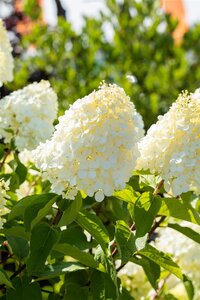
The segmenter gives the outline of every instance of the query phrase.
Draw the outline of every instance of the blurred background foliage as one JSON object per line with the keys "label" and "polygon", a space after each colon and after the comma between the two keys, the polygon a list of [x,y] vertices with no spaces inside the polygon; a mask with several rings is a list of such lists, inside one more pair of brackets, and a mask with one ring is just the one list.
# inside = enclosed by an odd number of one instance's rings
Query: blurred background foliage
{"label": "blurred background foliage", "polygon": [[[48,78],[58,95],[61,114],[77,99],[86,95],[98,87],[99,83],[103,80],[121,85],[134,102],[138,111],[142,114],[146,128],[156,121],[157,116],[166,112],[171,104],[182,90],[194,91],[199,86],[200,72],[199,59],[200,42],[199,38],[200,30],[200,25],[196,25],[187,32],[179,44],[174,41],[172,34],[177,25],[177,21],[172,19],[169,15],[165,14],[161,8],[160,1],[146,0],[126,0],[118,2],[114,0],[106,0],[107,7],[106,11],[101,13],[98,19],[90,17],[85,17],[81,32],[77,33],[73,30],[71,25],[64,17],[60,17],[56,28],[36,21],[30,34],[23,35],[19,41],[21,52],[16,61],[14,82],[6,86],[11,90],[25,86],[28,82],[37,81]],[[36,0],[25,0],[24,12],[35,21],[39,18],[40,13],[39,9],[34,9],[37,5]],[[128,80],[127,75],[134,76]]]}

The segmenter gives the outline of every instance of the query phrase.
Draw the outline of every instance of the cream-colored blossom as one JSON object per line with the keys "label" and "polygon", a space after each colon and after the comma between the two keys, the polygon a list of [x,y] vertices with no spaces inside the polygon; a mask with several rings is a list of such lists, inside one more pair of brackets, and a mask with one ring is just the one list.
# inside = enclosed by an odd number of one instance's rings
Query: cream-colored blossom
{"label": "cream-colored blossom", "polygon": [[14,80],[13,79],[13,71],[14,65],[13,58],[11,52],[12,52],[12,48],[10,43],[9,40],[8,35],[5,28],[4,28],[2,20],[0,18],[0,87],[2,86],[3,82],[10,81]]}
{"label": "cream-colored blossom", "polygon": [[5,221],[4,217],[3,219],[3,215],[4,215],[9,211],[6,207],[6,202],[7,192],[9,189],[9,183],[4,181],[4,180],[1,179],[0,182],[0,228],[2,228]]}
{"label": "cream-colored blossom", "polygon": [[32,150],[38,146],[40,142],[46,141],[52,134],[54,130],[53,123],[57,115],[57,97],[50,85],[48,81],[42,81],[39,83],[33,83],[20,90],[14,92],[8,96],[4,97],[0,102],[0,137],[5,139],[5,142],[10,142],[14,136],[16,146],[20,152],[25,149]]}
{"label": "cream-colored blossom", "polygon": [[173,103],[169,111],[163,116],[159,116],[157,123],[151,126],[146,135],[139,144],[139,148],[141,154],[138,160],[137,169],[149,169],[153,173],[158,173],[165,180],[164,184],[167,191],[171,193],[175,196],[179,195],[184,192],[191,190],[200,195],[200,88],[192,94],[185,92],[179,95],[177,102]]}
{"label": "cream-colored blossom", "polygon": [[35,161],[37,167],[41,169],[52,184],[52,191],[73,199],[78,190],[83,190],[87,195],[92,196],[95,194],[96,201],[102,201],[105,195],[110,197],[114,190],[123,189],[132,174],[139,153],[137,143],[143,135],[143,123],[141,117],[136,111],[134,106],[129,97],[125,94],[124,90],[116,85],[109,85],[103,84],[98,90],[81,99],[78,99],[63,116],[59,118],[59,123],[51,140],[39,146],[33,153]]}

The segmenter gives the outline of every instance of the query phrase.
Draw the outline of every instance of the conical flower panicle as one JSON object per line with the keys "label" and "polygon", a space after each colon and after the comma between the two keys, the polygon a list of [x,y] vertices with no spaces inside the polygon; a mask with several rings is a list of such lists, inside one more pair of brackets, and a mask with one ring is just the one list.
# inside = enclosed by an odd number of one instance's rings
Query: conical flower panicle
{"label": "conical flower panicle", "polygon": [[192,93],[184,92],[180,94],[176,102],[172,104],[172,105],[168,112],[163,116],[158,117],[157,123],[151,126],[146,135],[139,143],[140,155],[137,165],[137,169],[149,169],[153,173],[158,173],[165,180],[164,183],[166,190],[176,196],[182,193],[190,190],[195,192],[196,194],[200,194],[200,91],[199,89]]}
{"label": "conical flower panicle", "polygon": [[143,135],[143,122],[141,117],[136,111],[134,106],[129,97],[125,94],[124,90],[116,85],[109,85],[103,84],[98,90],[81,99],[78,99],[63,116],[59,118],[59,123],[51,140],[39,146],[33,153],[35,161],[37,167],[41,169],[52,184],[52,190],[69,198],[74,198],[78,190],[83,190],[87,195],[92,196],[95,194],[96,201],[102,201],[105,196],[111,196],[114,190],[123,189],[132,174],[139,153],[137,143]]}

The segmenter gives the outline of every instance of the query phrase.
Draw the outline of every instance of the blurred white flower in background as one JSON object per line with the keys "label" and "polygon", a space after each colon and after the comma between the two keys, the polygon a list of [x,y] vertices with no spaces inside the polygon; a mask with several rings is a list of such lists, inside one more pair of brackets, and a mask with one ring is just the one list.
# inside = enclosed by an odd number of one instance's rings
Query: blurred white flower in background
{"label": "blurred white flower in background", "polygon": [[52,134],[54,130],[53,121],[56,119],[58,106],[57,100],[57,96],[51,87],[48,81],[42,81],[39,83],[33,83],[20,90],[14,92],[8,96],[4,97],[0,102],[0,137],[5,139],[5,143],[9,143],[13,137],[14,138],[16,146],[20,152],[25,149],[32,150],[38,146],[40,142],[46,141]]}
{"label": "blurred white flower in background", "polygon": [[[78,190],[82,190],[89,196],[95,195],[96,201],[102,201],[105,196],[111,196],[114,190],[123,189],[132,174],[139,153],[137,143],[143,135],[143,122],[141,116],[137,113],[133,104],[125,93],[123,89],[116,85],[109,85],[103,84],[98,90],[81,99],[78,99],[65,113],[65,115],[59,118],[59,123],[51,140],[39,146],[33,153],[34,159],[37,167],[43,171],[52,184],[52,190],[69,198],[74,198]],[[70,195],[65,193],[70,191]]]}
{"label": "blurred white flower in background", "polygon": [[3,82],[12,81],[13,79],[13,73],[14,63],[12,55],[12,49],[11,45],[9,41],[8,35],[3,25],[3,22],[0,18],[0,87],[2,86]]}
{"label": "blurred white flower in background", "polygon": [[200,113],[200,88],[192,94],[185,92],[180,94],[176,102],[172,104],[172,105],[168,112],[163,116],[159,116],[157,123],[151,126],[146,135],[140,142],[139,147],[141,155],[138,160],[137,169],[148,169],[153,173],[157,173],[165,180],[164,184],[167,191],[175,196],[179,195],[190,190],[195,192],[196,194],[200,194]]}

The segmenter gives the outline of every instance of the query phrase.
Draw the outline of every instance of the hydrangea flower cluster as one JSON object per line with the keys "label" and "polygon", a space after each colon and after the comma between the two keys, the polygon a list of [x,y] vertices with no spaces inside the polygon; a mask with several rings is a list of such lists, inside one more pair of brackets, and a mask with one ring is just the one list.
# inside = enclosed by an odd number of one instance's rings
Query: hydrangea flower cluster
{"label": "hydrangea flower cluster", "polygon": [[13,58],[11,52],[12,52],[12,48],[9,41],[8,35],[3,25],[3,23],[1,19],[0,20],[0,64],[0,87],[2,86],[3,82],[10,81],[12,81],[13,77],[13,73],[14,63]]}
{"label": "hydrangea flower cluster", "polygon": [[8,212],[8,209],[5,207],[6,203],[7,192],[9,188],[8,183],[8,182],[3,181],[5,180],[0,180],[0,228],[4,227],[3,226],[3,222],[4,224],[5,220],[2,216]]}
{"label": "hydrangea flower cluster", "polygon": [[153,173],[158,173],[165,180],[164,185],[166,190],[175,196],[179,195],[190,190],[195,192],[196,194],[200,194],[200,113],[200,88],[193,93],[184,92],[180,94],[176,102],[171,107],[169,111],[163,116],[159,116],[157,123],[151,126],[146,135],[139,144],[139,148],[141,154],[137,164],[137,169],[148,169]]}
{"label": "hydrangea flower cluster", "polygon": [[16,146],[20,152],[24,149],[32,150],[36,148],[42,140],[43,143],[51,136],[54,130],[53,122],[57,116],[57,96],[50,86],[49,81],[42,81],[39,83],[33,83],[20,90],[14,92],[8,96],[4,97],[0,102],[0,137],[5,139],[5,143],[9,143],[14,136]]}
{"label": "hydrangea flower cluster", "polygon": [[59,123],[53,136],[52,139],[41,145],[32,153],[37,167],[41,169],[52,184],[52,190],[57,193],[73,199],[78,190],[82,190],[89,196],[95,195],[96,201],[102,201],[105,196],[111,196],[114,190],[123,189],[126,183],[131,175],[136,163],[136,160],[139,154],[137,142],[143,135],[143,122],[141,116],[137,113],[133,104],[125,93],[123,89],[116,85],[110,85],[102,84],[98,90],[81,99],[78,99],[63,116],[59,118]]}

